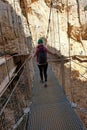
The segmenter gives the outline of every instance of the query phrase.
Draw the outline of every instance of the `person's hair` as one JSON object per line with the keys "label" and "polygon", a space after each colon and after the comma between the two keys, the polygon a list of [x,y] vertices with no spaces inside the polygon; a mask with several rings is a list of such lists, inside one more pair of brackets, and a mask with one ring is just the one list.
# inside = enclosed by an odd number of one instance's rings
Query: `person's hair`
{"label": "person's hair", "polygon": [[38,42],[38,44],[43,44],[43,40],[41,39],[39,39]]}

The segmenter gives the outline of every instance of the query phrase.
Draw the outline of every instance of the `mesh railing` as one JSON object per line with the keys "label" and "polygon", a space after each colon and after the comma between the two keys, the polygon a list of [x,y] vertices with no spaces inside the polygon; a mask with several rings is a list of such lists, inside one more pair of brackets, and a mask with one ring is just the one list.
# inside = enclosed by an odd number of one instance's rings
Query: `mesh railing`
{"label": "mesh railing", "polygon": [[19,77],[17,76],[14,81],[11,85],[11,86],[7,88],[7,89],[0,99],[0,130],[11,130],[15,129],[22,130],[20,129],[24,130],[26,126],[28,111],[29,113],[29,105],[30,95],[31,97],[30,93],[31,81],[27,71],[28,71],[26,65],[28,65],[28,60],[23,66],[21,70],[20,69],[21,73]]}

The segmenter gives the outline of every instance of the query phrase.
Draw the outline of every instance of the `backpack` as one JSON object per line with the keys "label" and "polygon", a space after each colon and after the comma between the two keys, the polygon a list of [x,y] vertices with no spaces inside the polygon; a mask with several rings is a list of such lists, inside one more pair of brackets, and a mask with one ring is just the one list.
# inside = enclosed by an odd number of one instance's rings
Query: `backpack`
{"label": "backpack", "polygon": [[42,64],[47,63],[47,55],[43,47],[41,48],[39,48],[38,59],[39,64]]}

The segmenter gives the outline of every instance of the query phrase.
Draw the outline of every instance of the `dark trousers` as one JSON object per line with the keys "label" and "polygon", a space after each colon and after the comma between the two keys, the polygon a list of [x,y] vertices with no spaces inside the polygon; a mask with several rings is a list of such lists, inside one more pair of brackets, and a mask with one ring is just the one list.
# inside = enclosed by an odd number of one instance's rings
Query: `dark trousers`
{"label": "dark trousers", "polygon": [[44,76],[45,81],[47,81],[47,73],[48,63],[47,63],[43,65],[38,65],[39,70],[40,74],[41,81],[42,79],[43,81],[43,74]]}

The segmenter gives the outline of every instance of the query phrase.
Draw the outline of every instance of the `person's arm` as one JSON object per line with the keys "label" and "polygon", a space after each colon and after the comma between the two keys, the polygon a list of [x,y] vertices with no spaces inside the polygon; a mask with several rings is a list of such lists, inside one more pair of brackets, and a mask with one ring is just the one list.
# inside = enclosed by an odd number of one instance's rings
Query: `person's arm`
{"label": "person's arm", "polygon": [[53,52],[48,50],[47,48],[47,52],[52,55],[56,55],[57,54]]}

